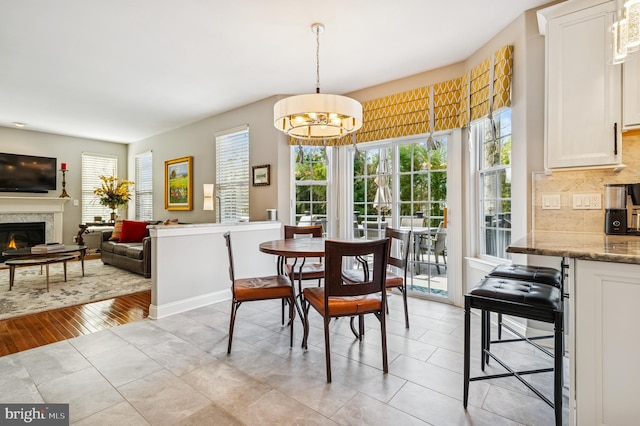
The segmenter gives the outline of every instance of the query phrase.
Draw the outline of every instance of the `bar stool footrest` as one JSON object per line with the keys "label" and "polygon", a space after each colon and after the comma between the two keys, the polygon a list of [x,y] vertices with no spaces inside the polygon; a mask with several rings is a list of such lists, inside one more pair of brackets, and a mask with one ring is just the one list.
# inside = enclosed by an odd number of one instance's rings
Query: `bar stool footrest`
{"label": "bar stool footrest", "polygon": [[509,372],[483,376],[470,377],[468,381],[477,381],[509,377],[514,377],[517,379],[551,407],[551,408],[555,408],[554,403],[551,401],[537,389],[527,381],[519,376],[523,375],[544,373],[553,372],[555,368],[551,367],[538,369],[519,371],[515,371],[494,354],[488,350],[484,350],[484,353],[492,358],[505,369]]}
{"label": "bar stool footrest", "polygon": [[510,332],[514,334],[519,338],[513,339],[507,339],[491,340],[490,342],[491,344],[498,343],[504,343],[524,341],[553,358],[554,357],[554,353],[532,341],[537,340],[553,338],[555,337],[553,335],[549,335],[529,337],[523,335],[519,332],[507,324],[503,324],[503,327],[510,331]]}

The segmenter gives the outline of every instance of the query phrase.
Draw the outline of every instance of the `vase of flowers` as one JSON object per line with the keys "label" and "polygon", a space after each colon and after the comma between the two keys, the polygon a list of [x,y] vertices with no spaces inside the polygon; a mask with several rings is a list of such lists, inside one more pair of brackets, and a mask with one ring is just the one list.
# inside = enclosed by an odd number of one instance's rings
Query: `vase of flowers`
{"label": "vase of flowers", "polygon": [[120,207],[125,207],[131,198],[130,186],[135,182],[112,176],[108,177],[104,176],[99,176],[102,183],[99,188],[94,189],[94,194],[98,196],[100,204],[106,206],[112,210],[111,215],[111,221],[114,222],[117,216],[116,209]]}

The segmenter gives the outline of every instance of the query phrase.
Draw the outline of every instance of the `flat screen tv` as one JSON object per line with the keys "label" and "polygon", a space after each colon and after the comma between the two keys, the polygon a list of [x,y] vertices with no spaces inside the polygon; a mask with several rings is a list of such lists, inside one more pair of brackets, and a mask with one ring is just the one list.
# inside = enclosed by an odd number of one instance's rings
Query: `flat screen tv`
{"label": "flat screen tv", "polygon": [[50,190],[55,190],[57,181],[56,158],[42,157],[36,156],[0,153],[0,192],[20,192],[45,193]]}

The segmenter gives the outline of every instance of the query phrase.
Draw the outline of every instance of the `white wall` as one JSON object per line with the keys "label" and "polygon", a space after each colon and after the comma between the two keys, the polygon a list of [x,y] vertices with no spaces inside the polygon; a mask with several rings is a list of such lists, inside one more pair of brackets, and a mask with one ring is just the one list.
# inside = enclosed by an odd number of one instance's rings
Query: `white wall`
{"label": "white wall", "polygon": [[[250,187],[250,221],[266,220],[266,209],[274,208],[278,209],[278,219],[288,224],[289,190],[289,151],[285,137],[273,127],[273,105],[279,98],[274,96],[225,113],[220,114],[131,144],[129,151],[129,166],[133,173],[135,155],[151,150],[153,154],[154,218],[158,220],[177,218],[184,223],[197,223],[216,222],[215,211],[203,211],[203,183],[215,183],[215,133],[244,125],[249,125],[250,149],[250,166],[271,164],[271,184],[267,186]],[[194,198],[193,211],[169,211],[164,209],[164,162],[173,159],[193,155]]]}
{"label": "white wall", "polygon": [[[543,169],[544,143],[544,38],[539,35],[535,11],[528,11],[508,26],[467,61],[469,67],[487,57],[501,46],[508,44],[514,44],[514,52],[512,84],[512,240],[521,238],[532,228],[531,189],[532,173]],[[465,264],[463,288],[464,293],[475,285],[478,277],[486,271],[488,265],[468,260]],[[473,259],[478,251],[472,244],[473,228],[466,231],[466,256]],[[516,255],[513,258],[514,263],[526,263],[526,259]],[[473,212],[476,205],[467,205],[466,211]],[[468,155],[469,150],[462,150]]]}

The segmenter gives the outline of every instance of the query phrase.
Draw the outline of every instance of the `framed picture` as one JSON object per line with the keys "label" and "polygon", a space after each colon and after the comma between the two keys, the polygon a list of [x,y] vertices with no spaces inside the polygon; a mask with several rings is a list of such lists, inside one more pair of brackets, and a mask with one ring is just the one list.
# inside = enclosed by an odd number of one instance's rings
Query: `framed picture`
{"label": "framed picture", "polygon": [[165,198],[165,209],[170,210],[192,210],[193,200],[193,178],[192,157],[188,156],[172,160],[165,161]]}
{"label": "framed picture", "polygon": [[270,165],[262,165],[258,166],[252,166],[252,178],[253,186],[266,186],[270,185]]}

